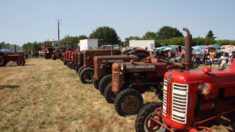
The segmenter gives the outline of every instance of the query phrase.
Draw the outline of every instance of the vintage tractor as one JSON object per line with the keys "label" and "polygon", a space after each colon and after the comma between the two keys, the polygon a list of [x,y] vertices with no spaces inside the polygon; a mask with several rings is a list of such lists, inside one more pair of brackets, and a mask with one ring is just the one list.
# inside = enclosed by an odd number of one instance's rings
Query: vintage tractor
{"label": "vintage tractor", "polygon": [[114,63],[112,66],[112,83],[108,84],[105,89],[104,94],[105,98],[108,103],[115,103],[115,109],[118,114],[122,116],[137,114],[140,109],[143,105],[143,99],[141,95],[143,93],[147,91],[154,91],[157,95],[158,93],[159,98],[162,98],[162,88],[161,90],[164,75],[168,70],[175,69],[179,69],[183,68],[181,65],[175,64],[167,61],[163,59],[154,58],[152,57],[148,57],[150,58],[146,58],[144,62],[138,62],[130,61],[132,62]]}
{"label": "vintage tractor", "polygon": [[8,52],[4,53],[0,52],[0,67],[5,66],[9,61],[13,61],[16,62],[18,66],[21,66],[25,65],[25,61],[24,54],[23,52]]}
{"label": "vintage tractor", "polygon": [[62,59],[63,56],[62,56],[65,51],[65,48],[57,48],[59,49],[54,49],[52,53],[52,59],[54,60],[58,59]]}
{"label": "vintage tractor", "polygon": [[163,76],[165,72],[171,69],[176,69],[181,68],[181,66],[171,63],[165,62],[162,60],[154,58],[148,58],[143,62],[138,62],[130,61],[132,62],[114,63],[112,66],[112,83],[108,84],[104,91],[104,95],[107,102],[111,103],[115,102],[115,109],[118,114],[122,116],[137,114],[140,109],[143,105],[143,99],[141,95],[143,93],[150,90],[154,90],[157,94],[158,92],[160,99],[161,97],[161,85],[163,80]]}
{"label": "vintage tractor", "polygon": [[100,90],[101,94],[105,93],[104,92],[104,90],[107,85],[107,84],[111,83],[112,79],[112,64],[116,62],[128,62],[132,60],[138,61],[139,59],[139,58],[135,56],[119,55],[114,55],[110,56],[95,56],[94,59],[94,74],[93,81],[94,87]]}
{"label": "vintage tractor", "polygon": [[66,66],[71,67],[73,60],[73,54],[77,53],[75,52],[77,51],[70,50],[68,52],[67,50],[64,54],[64,60],[63,60],[65,65],[68,65]]}
{"label": "vintage tractor", "polygon": [[83,60],[83,64],[79,69],[78,67],[78,72],[80,79],[83,84],[90,83],[94,82],[93,81],[94,67],[94,57],[96,56],[113,55],[120,55],[121,53],[121,51],[119,50],[103,49],[97,49],[93,50],[88,50],[82,51]]}
{"label": "vintage tractor", "polygon": [[[203,125],[206,123],[211,123],[215,120],[223,116],[224,117],[229,114],[235,115],[235,58],[234,58],[231,66],[227,69],[211,70],[211,68],[205,68],[202,70],[189,70],[191,63],[189,57],[186,54],[185,63],[185,70],[171,71],[167,72],[164,76],[163,99],[162,103],[149,104],[142,108],[137,116],[135,126],[137,132],[151,131],[195,131],[204,129],[211,132],[211,129]],[[190,47],[192,38],[190,33],[188,29],[184,28],[187,33],[186,40],[186,45]],[[226,120],[234,121],[234,118]]]}
{"label": "vintage tractor", "polygon": [[53,54],[53,52],[55,48],[53,46],[49,45],[48,46],[44,46],[45,53],[44,57],[46,58],[44,59],[51,59]]}
{"label": "vintage tractor", "polygon": [[[115,109],[118,114],[122,116],[137,114],[140,109],[143,105],[143,99],[141,95],[143,93],[150,90],[154,91],[158,96],[161,100],[162,96],[162,91],[164,74],[169,70],[178,69],[180,70],[185,68],[184,65],[177,64],[171,62],[166,59],[158,58],[150,58],[143,62],[134,62],[114,63],[112,66],[112,84],[107,85],[107,86],[104,91],[104,95],[107,102],[111,103],[115,102]],[[191,46],[187,52],[190,51],[190,55],[191,53]]]}
{"label": "vintage tractor", "polygon": [[109,83],[111,83],[112,79],[112,64],[116,62],[128,62],[132,60],[135,61],[142,61],[142,60],[150,55],[148,51],[140,49],[141,48],[136,48],[129,50],[129,49],[122,52],[122,55],[103,56],[96,56],[94,59],[94,74],[93,81],[94,87],[99,89],[102,95],[103,93],[104,95],[104,90]]}
{"label": "vintage tractor", "polygon": [[77,53],[78,55],[77,51],[72,51],[69,55],[69,63],[68,61],[67,66],[71,69],[75,69],[75,66],[77,62],[76,63],[77,59]]}

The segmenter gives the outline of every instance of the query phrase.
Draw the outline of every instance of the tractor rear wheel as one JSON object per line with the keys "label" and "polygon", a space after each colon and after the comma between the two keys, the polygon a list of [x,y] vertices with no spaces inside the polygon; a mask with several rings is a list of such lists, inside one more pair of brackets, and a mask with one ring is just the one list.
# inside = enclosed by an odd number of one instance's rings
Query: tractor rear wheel
{"label": "tractor rear wheel", "polygon": [[74,67],[74,69],[77,73],[78,65],[75,64]]}
{"label": "tractor rear wheel", "polygon": [[96,89],[98,89],[99,80],[93,80],[93,84]]}
{"label": "tractor rear wheel", "polygon": [[16,62],[18,66],[22,66],[25,65],[25,59],[19,58],[18,58]]}
{"label": "tractor rear wheel", "polygon": [[77,72],[80,78],[80,75],[81,71],[86,67],[81,66],[78,70]]}
{"label": "tractor rear wheel", "polygon": [[98,86],[99,89],[101,94],[104,95],[104,91],[107,85],[111,83],[112,81],[112,75],[110,74],[108,75],[107,75],[102,78],[101,79]]}
{"label": "tractor rear wheel", "polygon": [[118,94],[115,100],[115,109],[117,113],[121,116],[133,115],[137,114],[142,107],[143,105],[143,99],[141,95],[137,90],[129,88],[128,88],[126,89],[125,89]]}
{"label": "tractor rear wheel", "polygon": [[4,56],[0,54],[0,67],[5,66],[7,62]]}
{"label": "tractor rear wheel", "polygon": [[150,132],[157,131],[162,132],[166,131],[166,129],[158,124],[153,120],[153,118],[159,121],[161,121],[161,103],[149,103],[145,105],[143,105],[145,106],[141,109],[136,118],[135,123],[136,132]]}
{"label": "tractor rear wheel", "polygon": [[84,68],[81,72],[80,75],[80,79],[83,84],[89,84],[93,82],[93,78],[94,72],[93,68],[87,67],[88,68]]}
{"label": "tractor rear wheel", "polygon": [[67,66],[67,61],[66,60],[63,61],[65,66],[66,64]]}
{"label": "tractor rear wheel", "polygon": [[107,102],[110,103],[114,103],[115,96],[114,95],[112,92],[112,84],[111,83],[107,85],[104,91],[104,96]]}
{"label": "tractor rear wheel", "polygon": [[52,55],[52,60],[56,60],[56,56],[54,55]]}

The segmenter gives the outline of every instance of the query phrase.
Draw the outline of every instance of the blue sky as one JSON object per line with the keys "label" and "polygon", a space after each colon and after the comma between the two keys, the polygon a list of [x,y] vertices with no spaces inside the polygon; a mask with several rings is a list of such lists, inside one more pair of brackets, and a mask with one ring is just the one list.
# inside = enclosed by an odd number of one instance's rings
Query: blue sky
{"label": "blue sky", "polygon": [[115,29],[122,40],[129,36],[143,36],[144,33],[148,31],[158,31],[162,26],[167,25],[178,28],[181,32],[184,26],[189,27],[194,38],[195,37],[200,36],[204,37],[210,29],[212,30],[217,37],[217,39],[231,39],[235,40],[235,0],[114,0],[37,0],[0,0],[0,42],[4,41],[15,44],[22,45],[23,43],[35,41],[56,40],[57,38],[57,27],[56,19],[58,18],[62,19],[61,23],[61,37],[68,35],[79,35],[83,34],[88,35],[99,26],[109,26]]}

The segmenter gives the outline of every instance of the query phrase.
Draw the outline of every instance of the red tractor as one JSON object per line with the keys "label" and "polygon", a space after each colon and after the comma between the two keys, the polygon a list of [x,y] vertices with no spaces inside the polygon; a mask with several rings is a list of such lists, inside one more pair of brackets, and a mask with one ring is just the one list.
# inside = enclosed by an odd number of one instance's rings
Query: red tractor
{"label": "red tractor", "polygon": [[[211,129],[204,126],[205,124],[213,121],[219,118],[228,114],[235,116],[235,58],[234,58],[231,66],[227,69],[212,70],[209,68],[205,68],[202,70],[188,70],[191,63],[189,58],[190,56],[189,51],[186,56],[184,65],[186,66],[185,70],[171,71],[167,72],[164,76],[163,97],[162,103],[149,104],[142,108],[138,115],[137,115],[135,127],[137,132],[152,131],[195,131],[204,129],[211,132]],[[186,39],[186,50],[191,47],[191,42],[192,38],[190,33],[188,29],[184,28],[187,34]],[[234,122],[234,117],[229,121]]]}
{"label": "red tractor", "polygon": [[143,105],[143,99],[141,95],[143,93],[151,90],[158,94],[161,99],[161,87],[163,79],[164,73],[169,70],[172,69],[179,69],[182,67],[181,66],[171,63],[164,62],[164,61],[159,59],[153,58],[146,58],[144,62],[136,62],[132,61],[130,62],[114,63],[112,66],[112,83],[111,83],[105,87],[104,94],[105,98],[108,103],[115,103],[115,109],[117,113],[121,116],[132,115],[137,114],[140,109]]}
{"label": "red tractor", "polygon": [[63,57],[64,51],[65,53],[65,48],[60,48],[58,49],[54,49],[52,53],[52,59],[54,60],[58,59],[62,59]]}
{"label": "red tractor", "polygon": [[129,62],[132,60],[136,61],[140,61],[149,56],[150,55],[148,51],[137,48],[136,49],[128,50],[124,50],[126,51],[122,52],[122,55],[96,56],[94,58],[94,72],[93,83],[95,88],[99,89],[101,94],[104,94],[104,90],[109,83],[111,83],[112,79],[112,64],[116,62]]}
{"label": "red tractor", "polygon": [[132,115],[137,114],[142,107],[143,106],[143,102],[142,93],[146,92],[147,91],[153,91],[158,95],[160,99],[162,98],[162,94],[163,78],[165,73],[170,70],[175,69],[180,69],[185,68],[181,65],[175,64],[166,60],[158,58],[151,57],[147,58],[146,58],[144,62],[124,62],[114,63],[112,66],[112,82],[105,87],[104,94],[105,98],[108,103],[114,103],[116,112],[121,116]]}
{"label": "red tractor", "polygon": [[65,59],[63,59],[65,66],[66,64],[69,68],[71,64],[72,64],[73,60],[73,54],[77,53],[76,52],[76,51],[69,50],[71,51],[67,51],[64,53],[64,57],[63,58]]}
{"label": "red tractor", "polygon": [[83,57],[83,59],[81,59],[80,62],[83,61],[81,66],[78,68],[78,72],[80,79],[83,84],[88,84],[93,82],[94,66],[94,57],[97,56],[114,55],[120,55],[121,53],[121,51],[120,50],[102,49],[97,49],[93,50],[86,50],[81,52],[81,55],[82,56],[78,57],[79,58]]}
{"label": "red tractor", "polygon": [[9,61],[13,61],[16,62],[18,66],[21,66],[25,65],[25,61],[24,54],[23,52],[8,52],[4,53],[0,52],[0,67],[5,66]]}

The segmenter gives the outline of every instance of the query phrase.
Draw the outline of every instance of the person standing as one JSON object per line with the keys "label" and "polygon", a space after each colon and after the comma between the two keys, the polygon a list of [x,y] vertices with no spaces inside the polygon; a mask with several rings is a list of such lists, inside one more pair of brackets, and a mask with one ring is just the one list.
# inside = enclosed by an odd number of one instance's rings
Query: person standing
{"label": "person standing", "polygon": [[225,68],[226,64],[227,64],[228,58],[224,52],[223,55],[220,57],[221,61],[221,62],[220,66],[223,68]]}

